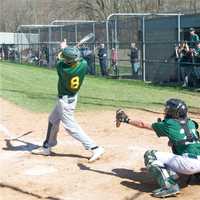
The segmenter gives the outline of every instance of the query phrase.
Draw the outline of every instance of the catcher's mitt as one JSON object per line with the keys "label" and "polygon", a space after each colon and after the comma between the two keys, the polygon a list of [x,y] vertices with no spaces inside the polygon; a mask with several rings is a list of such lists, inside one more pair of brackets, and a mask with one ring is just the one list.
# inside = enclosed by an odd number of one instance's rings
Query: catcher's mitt
{"label": "catcher's mitt", "polygon": [[121,122],[128,123],[129,123],[129,119],[125,112],[121,109],[118,109],[116,112],[116,127],[119,127],[121,123]]}

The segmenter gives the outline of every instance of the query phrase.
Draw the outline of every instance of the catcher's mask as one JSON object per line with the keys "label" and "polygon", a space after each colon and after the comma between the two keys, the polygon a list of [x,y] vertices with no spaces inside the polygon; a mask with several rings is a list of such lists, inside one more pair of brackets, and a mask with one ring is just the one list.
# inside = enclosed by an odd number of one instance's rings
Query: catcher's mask
{"label": "catcher's mask", "polygon": [[165,105],[165,110],[166,118],[183,119],[185,119],[187,117],[187,113],[188,109],[187,106],[184,101],[183,101],[179,99],[172,99],[174,98],[167,100],[167,101]]}
{"label": "catcher's mask", "polygon": [[58,55],[59,60],[63,60],[65,63],[69,64],[73,64],[79,61],[80,59],[80,52],[78,48],[76,47],[70,46],[72,47],[68,46],[70,47],[67,47],[61,50],[61,51]]}

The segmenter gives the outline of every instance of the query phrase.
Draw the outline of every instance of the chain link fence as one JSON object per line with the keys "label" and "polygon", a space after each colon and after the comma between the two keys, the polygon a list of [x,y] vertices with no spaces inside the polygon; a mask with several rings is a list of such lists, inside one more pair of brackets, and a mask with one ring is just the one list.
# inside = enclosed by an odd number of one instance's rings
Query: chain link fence
{"label": "chain link fence", "polygon": [[[86,21],[61,21],[57,20],[48,25],[25,25],[19,26],[18,31],[15,35],[14,44],[1,44],[0,55],[1,59],[8,59],[14,62],[35,64],[34,65],[53,67],[56,62],[56,56],[60,49],[60,42],[66,38],[68,45],[75,45],[86,35],[92,32],[95,36],[94,40],[90,41],[79,48],[81,49],[82,55],[87,61],[90,67],[88,73],[96,75],[102,75],[99,51],[101,44],[105,44],[106,59],[105,60],[107,75],[117,78],[129,78],[162,83],[175,82],[183,81],[184,77],[183,68],[192,66],[195,70],[196,75],[200,80],[199,70],[200,68],[199,63],[200,51],[196,53],[191,54],[191,59],[185,60],[181,60],[177,58],[176,49],[180,44],[182,40],[187,40],[190,47],[190,39],[189,28],[194,27],[197,34],[200,34],[200,24],[199,26],[200,15],[190,15],[186,16],[178,14],[171,16],[151,15],[142,15],[124,16],[117,15],[104,22]],[[198,47],[198,41],[194,44]]]}

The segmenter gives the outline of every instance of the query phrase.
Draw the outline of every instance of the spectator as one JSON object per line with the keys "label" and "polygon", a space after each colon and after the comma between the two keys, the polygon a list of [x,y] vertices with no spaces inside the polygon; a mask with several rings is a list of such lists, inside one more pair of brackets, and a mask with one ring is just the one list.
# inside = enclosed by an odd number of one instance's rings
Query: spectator
{"label": "spectator", "polygon": [[3,56],[4,60],[8,60],[8,45],[6,44],[2,44]]}
{"label": "spectator", "polygon": [[49,50],[45,44],[42,48],[42,54],[44,54],[47,64],[49,63]]}
{"label": "spectator", "polygon": [[15,49],[11,46],[9,49],[8,54],[9,60],[14,61],[15,61],[16,53],[15,54]]}
{"label": "spectator", "polygon": [[131,43],[131,46],[130,53],[127,55],[130,56],[130,60],[132,69],[132,75],[133,75],[137,74],[138,76],[139,68],[140,68],[139,61],[139,52],[138,48],[137,48],[135,43]]}
{"label": "spectator", "polygon": [[198,44],[197,42],[196,49],[194,51],[194,66],[195,64],[194,69],[194,78],[193,76],[195,83],[194,81],[194,86],[199,84],[200,86],[200,41]]}
{"label": "spectator", "polygon": [[39,50],[39,59],[38,64],[41,66],[47,66],[48,64],[45,56],[42,51],[43,50]]}
{"label": "spectator", "polygon": [[178,47],[176,49],[176,53],[177,59],[180,64],[181,70],[181,79],[183,82],[183,87],[187,87],[189,84],[189,77],[191,74],[193,70],[192,63],[192,52],[190,50],[188,45],[186,41],[182,41]]}
{"label": "spectator", "polygon": [[196,48],[194,52],[195,57],[196,57],[200,58],[200,42],[198,42],[196,46]]}
{"label": "spectator", "polygon": [[187,61],[187,54],[189,51],[189,47],[186,41],[182,41],[179,45],[179,46],[175,48],[176,53],[176,57],[177,59],[183,61],[181,62],[186,61]]}
{"label": "spectator", "polygon": [[95,54],[93,50],[90,56],[91,62],[91,72],[90,70],[91,74],[92,75],[96,75],[96,71],[95,58]]}
{"label": "spectator", "polygon": [[0,60],[3,60],[3,49],[4,48],[0,47]]}
{"label": "spectator", "polygon": [[119,76],[119,70],[117,64],[118,57],[117,52],[118,51],[114,48],[112,48],[111,57],[111,64],[115,75],[118,76]]}
{"label": "spectator", "polygon": [[84,46],[80,48],[80,50],[82,57],[86,60],[88,65],[87,69],[87,73],[89,73],[91,75],[95,75],[95,67],[93,61],[93,54],[91,50],[87,47],[83,45]]}
{"label": "spectator", "polygon": [[107,51],[104,44],[102,43],[100,46],[100,48],[98,54],[100,67],[101,73],[102,76],[106,76],[108,75],[107,68]]}
{"label": "spectator", "polygon": [[199,36],[195,33],[195,29],[194,28],[190,28],[190,37],[191,35],[189,46],[191,49],[195,49],[196,45],[199,40]]}

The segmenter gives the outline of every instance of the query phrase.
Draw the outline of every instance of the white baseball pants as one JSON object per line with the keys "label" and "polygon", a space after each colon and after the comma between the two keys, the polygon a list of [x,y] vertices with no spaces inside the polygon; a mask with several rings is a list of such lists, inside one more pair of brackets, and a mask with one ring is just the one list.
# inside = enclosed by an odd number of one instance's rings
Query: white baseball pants
{"label": "white baseball pants", "polygon": [[66,95],[61,98],[58,99],[56,104],[54,108],[49,117],[49,121],[52,125],[49,137],[47,142],[49,147],[55,146],[57,143],[57,134],[59,130],[60,121],[62,121],[65,129],[67,130],[70,135],[82,143],[85,148],[85,149],[89,150],[97,146],[94,142],[82,129],[77,122],[74,117],[74,111],[76,107],[77,102],[77,98],[78,94],[73,97],[69,97]]}
{"label": "white baseball pants", "polygon": [[176,155],[172,153],[162,152],[155,152],[156,157],[157,159],[158,165],[162,166],[160,167],[166,166],[172,170],[173,171],[180,174],[185,174],[189,175],[197,173],[200,173],[200,157],[199,155],[198,159],[192,158],[187,157],[189,156],[182,156]]}

